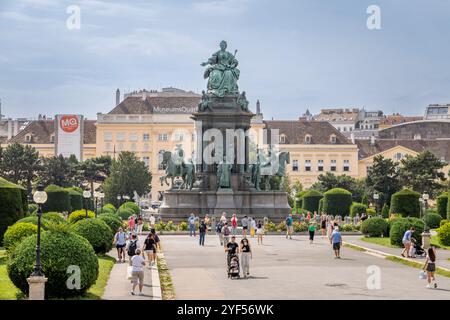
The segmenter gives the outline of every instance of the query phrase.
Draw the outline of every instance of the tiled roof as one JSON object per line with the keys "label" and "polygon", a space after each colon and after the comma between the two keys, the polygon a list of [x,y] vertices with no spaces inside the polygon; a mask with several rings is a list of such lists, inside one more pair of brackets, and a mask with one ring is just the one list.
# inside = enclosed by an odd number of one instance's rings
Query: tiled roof
{"label": "tiled roof", "polygon": [[[285,135],[286,137],[285,144],[305,144],[305,135],[311,135],[311,144],[332,144],[330,137],[335,134],[336,138],[336,144],[351,144],[351,142],[341,133],[326,121],[312,121],[290,120],[285,121],[279,120],[273,120],[269,121],[264,121],[268,129],[279,129],[279,135]],[[269,138],[270,134],[268,134]]]}
{"label": "tiled roof", "polygon": [[410,140],[388,139],[377,139],[373,145],[372,145],[370,140],[355,140],[359,150],[359,158],[361,159],[369,157],[380,153],[397,146],[402,146],[406,148],[410,149],[419,153],[427,150],[435,154],[439,159],[444,159],[448,162],[450,162],[450,140]]}
{"label": "tiled roof", "polygon": [[127,97],[108,114],[149,114],[163,112],[171,113],[171,109],[175,113],[186,113],[180,110],[190,110],[194,111],[201,99],[200,95],[193,94],[187,95],[177,95],[173,94],[171,95],[149,96],[145,98],[139,97]]}
{"label": "tiled roof", "polygon": [[423,120],[423,116],[411,116],[393,115],[388,115],[380,119],[380,125],[394,125],[403,123],[416,121]]}
{"label": "tiled roof", "polygon": [[[17,135],[8,141],[10,143],[16,142],[21,143],[44,144],[51,144],[51,137],[55,131],[54,124],[55,124],[54,120],[39,120],[32,122]],[[96,129],[95,120],[84,120],[84,144],[96,144]],[[32,141],[27,143],[26,138],[28,134],[32,134]]]}

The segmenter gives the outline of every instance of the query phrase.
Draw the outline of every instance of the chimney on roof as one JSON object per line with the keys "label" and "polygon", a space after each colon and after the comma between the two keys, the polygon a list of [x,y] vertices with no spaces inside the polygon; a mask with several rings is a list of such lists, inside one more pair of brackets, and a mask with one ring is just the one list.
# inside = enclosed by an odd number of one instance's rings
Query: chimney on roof
{"label": "chimney on roof", "polygon": [[370,143],[372,146],[375,145],[375,138],[374,134],[372,134],[370,139]]}
{"label": "chimney on roof", "polygon": [[116,107],[120,102],[120,91],[118,88],[116,91]]}
{"label": "chimney on roof", "polygon": [[256,114],[258,115],[262,114],[261,113],[260,103],[259,98],[256,103]]}

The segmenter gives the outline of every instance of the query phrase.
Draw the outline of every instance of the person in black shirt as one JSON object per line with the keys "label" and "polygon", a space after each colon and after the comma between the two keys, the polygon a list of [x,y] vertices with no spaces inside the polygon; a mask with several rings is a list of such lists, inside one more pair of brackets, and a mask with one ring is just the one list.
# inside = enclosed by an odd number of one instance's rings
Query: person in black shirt
{"label": "person in black shirt", "polygon": [[239,247],[235,240],[236,240],[235,236],[232,236],[230,242],[226,244],[225,251],[225,252],[229,253],[227,255],[227,266],[229,266],[231,258],[233,255],[237,255],[239,252]]}
{"label": "person in black shirt", "polygon": [[207,225],[205,223],[203,219],[199,225],[199,236],[200,234],[199,240],[199,244],[200,246],[204,246],[205,237],[207,229]]}
{"label": "person in black shirt", "polygon": [[241,262],[242,270],[244,277],[245,278],[250,275],[249,270],[250,265],[250,261],[252,258],[252,252],[250,244],[247,238],[243,238],[245,239],[242,239],[240,244],[241,258]]}
{"label": "person in black shirt", "polygon": [[150,266],[153,266],[156,260],[156,243],[155,239],[154,234],[150,233],[144,241],[143,250],[147,255],[150,262]]}
{"label": "person in black shirt", "polygon": [[151,232],[154,236],[154,238],[156,246],[155,246],[158,252],[159,251],[161,250],[160,245],[160,241],[159,237],[156,233],[156,230],[152,229]]}

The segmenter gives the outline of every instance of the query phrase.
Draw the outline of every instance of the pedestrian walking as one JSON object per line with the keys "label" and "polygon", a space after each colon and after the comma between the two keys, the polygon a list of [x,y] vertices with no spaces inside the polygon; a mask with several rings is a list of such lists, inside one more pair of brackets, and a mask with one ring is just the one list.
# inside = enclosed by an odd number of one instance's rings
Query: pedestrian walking
{"label": "pedestrian walking", "polygon": [[251,218],[249,218],[250,232],[251,237],[254,238],[256,231],[256,223],[255,219]]}
{"label": "pedestrian walking", "polygon": [[135,229],[135,220],[134,215],[131,215],[128,220],[128,226],[129,234],[131,235],[135,233],[134,231]]}
{"label": "pedestrian walking", "polygon": [[117,250],[118,260],[119,263],[126,260],[125,249],[127,242],[127,234],[124,232],[122,227],[120,227],[118,231],[114,236],[113,245],[115,245]]}
{"label": "pedestrian walking", "polygon": [[262,245],[263,243],[264,228],[263,224],[261,220],[258,220],[257,227],[257,232],[256,230],[258,245]]}
{"label": "pedestrian walking", "polygon": [[208,214],[206,214],[204,220],[205,223],[207,228],[207,233],[211,228],[211,220]]}
{"label": "pedestrian walking", "polygon": [[139,214],[139,216],[137,220],[137,234],[140,235],[142,234],[143,228],[143,223],[144,223],[142,218]]}
{"label": "pedestrian walking", "polygon": [[136,249],[136,254],[132,257],[130,262],[132,269],[132,286],[131,295],[135,295],[135,289],[139,284],[139,295],[142,296],[143,294],[142,289],[143,291],[144,279],[144,271],[145,261],[143,257],[141,255],[141,251],[140,249]]}
{"label": "pedestrian walking", "polygon": [[241,241],[240,246],[241,258],[241,262],[242,270],[244,278],[247,278],[250,274],[250,261],[252,258],[252,252],[250,244],[247,238],[243,238]]}
{"label": "pedestrian walking", "polygon": [[286,217],[285,221],[286,229],[286,238],[287,240],[289,236],[290,239],[292,239],[293,229],[293,221],[292,214],[290,214]]}
{"label": "pedestrian walking", "polygon": [[404,246],[404,248],[402,252],[401,251],[401,256],[405,257],[405,253],[408,258],[410,258],[410,251],[412,240],[412,235],[414,234],[415,230],[414,226],[413,228],[412,226],[409,230],[405,231],[404,236],[403,234],[402,242]]}
{"label": "pedestrian walking", "polygon": [[248,218],[246,214],[243,219],[241,221],[243,230],[242,231],[242,236],[245,238],[247,236],[248,226]]}
{"label": "pedestrian walking", "polygon": [[313,244],[316,227],[316,225],[315,221],[311,221],[308,228],[309,234],[310,245],[311,244]]}
{"label": "pedestrian walking", "polygon": [[146,238],[144,242],[142,250],[147,254],[147,258],[149,262],[149,267],[153,266],[156,260],[156,243],[155,239],[154,234],[150,233]]}
{"label": "pedestrian walking", "polygon": [[220,220],[221,221],[223,225],[227,222],[226,213],[227,212],[222,212],[222,214]]}
{"label": "pedestrian walking", "polygon": [[152,231],[156,229],[155,228],[156,219],[152,213],[149,219],[150,226],[150,230]]}
{"label": "pedestrian walking", "polygon": [[205,238],[207,230],[207,228],[206,224],[204,220],[202,220],[199,225],[199,244],[200,246],[204,246]]}
{"label": "pedestrian walking", "polygon": [[239,254],[239,246],[236,242],[236,237],[232,235],[231,240],[230,240],[226,243],[225,250],[226,253],[227,251],[227,269],[230,264],[231,258],[234,254],[235,255]]}
{"label": "pedestrian walking", "polygon": [[194,237],[196,236],[195,223],[196,219],[194,213],[191,213],[189,218],[188,219],[189,231],[189,235]]}
{"label": "pedestrian walking", "polygon": [[223,236],[223,241],[224,245],[226,245],[228,244],[230,240],[230,236],[231,232],[227,222],[226,221],[222,228],[221,232]]}
{"label": "pedestrian walking", "polygon": [[233,214],[231,220],[231,232],[233,236],[234,234],[234,237],[237,233],[237,229],[238,221],[236,215],[237,214]]}
{"label": "pedestrian walking", "polygon": [[427,279],[428,283],[426,287],[429,288],[437,288],[437,284],[435,281],[436,261],[436,252],[433,246],[427,249],[427,257],[424,266],[423,270],[427,272]]}
{"label": "pedestrian walking", "polygon": [[154,236],[154,238],[156,245],[157,252],[161,250],[160,241],[160,239],[158,235],[157,235],[155,230],[153,230],[155,229],[151,230],[151,234],[155,235]]}
{"label": "pedestrian walking", "polygon": [[224,226],[221,221],[219,221],[216,226],[216,233],[219,237],[220,245],[223,246],[224,246],[224,240],[222,230],[223,226]]}
{"label": "pedestrian walking", "polygon": [[131,264],[131,260],[134,255],[136,255],[136,251],[139,247],[139,242],[136,234],[132,234],[130,241],[128,243],[126,248],[128,256],[129,256],[130,266]]}
{"label": "pedestrian walking", "polygon": [[340,232],[339,231],[339,227],[335,226],[330,238],[330,242],[332,245],[335,255],[335,259],[340,259],[340,249],[342,245],[342,237]]}
{"label": "pedestrian walking", "polygon": [[323,239],[326,235],[327,224],[326,215],[324,214],[322,214],[321,219],[321,231],[322,237]]}

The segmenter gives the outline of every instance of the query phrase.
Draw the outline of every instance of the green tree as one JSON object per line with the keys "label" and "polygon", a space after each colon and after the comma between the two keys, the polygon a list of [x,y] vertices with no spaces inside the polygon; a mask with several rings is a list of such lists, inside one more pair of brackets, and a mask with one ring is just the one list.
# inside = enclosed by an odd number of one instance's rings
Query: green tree
{"label": "green tree", "polygon": [[399,174],[400,179],[405,186],[414,190],[422,194],[426,192],[433,198],[437,195],[437,192],[441,186],[440,182],[445,181],[445,175],[441,170],[444,166],[446,164],[429,151],[426,151],[415,156],[407,156],[401,160],[401,166]]}
{"label": "green tree", "polygon": [[112,161],[111,157],[107,156],[103,156],[95,158],[89,159],[79,164],[79,168],[82,179],[85,184],[89,185],[91,190],[94,190],[94,183],[102,183],[110,173],[110,169]]}
{"label": "green tree", "polygon": [[340,175],[338,176],[330,172],[325,173],[318,176],[318,181],[312,185],[311,189],[319,191],[323,193],[327,191],[335,188],[339,188],[347,190],[351,192],[353,201],[357,202],[361,202],[364,195],[366,191],[365,183],[363,179],[356,179],[351,177],[347,175]]}
{"label": "green tree", "polygon": [[111,170],[110,174],[106,179],[104,183],[105,198],[107,203],[111,203],[118,207],[117,195],[126,195],[132,198],[135,190],[140,195],[148,193],[151,188],[151,182],[152,176],[144,162],[139,160],[133,152],[121,152],[117,159],[112,161]]}
{"label": "green tree", "polygon": [[41,169],[39,154],[34,147],[17,143],[13,143],[6,148],[1,150],[0,157],[0,175],[13,183],[20,184],[26,187],[29,195],[31,194],[32,188],[32,183],[39,173]]}
{"label": "green tree", "polygon": [[43,184],[48,185],[56,185],[62,187],[79,186],[80,182],[79,169],[78,171],[79,164],[78,160],[73,156],[69,158],[65,158],[61,155],[58,156],[41,158],[42,160],[42,173],[40,179]]}
{"label": "green tree", "polygon": [[382,208],[386,204],[390,204],[390,200],[392,195],[401,189],[401,185],[398,173],[397,165],[391,159],[385,158],[381,155],[379,155],[374,157],[372,166],[369,168],[365,182],[367,189],[367,196],[373,204],[375,201],[372,194],[376,193],[380,196],[376,207]]}

